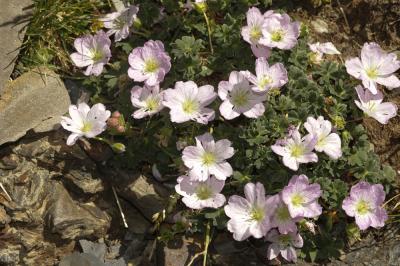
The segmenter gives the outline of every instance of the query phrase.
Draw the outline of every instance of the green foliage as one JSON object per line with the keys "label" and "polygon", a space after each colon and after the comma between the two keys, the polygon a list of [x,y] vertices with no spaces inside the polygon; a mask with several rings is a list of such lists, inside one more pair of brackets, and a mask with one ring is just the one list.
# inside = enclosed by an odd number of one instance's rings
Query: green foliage
{"label": "green foliage", "polygon": [[63,71],[69,71],[71,64],[69,57],[69,50],[75,38],[90,32],[90,28],[95,31],[102,26],[95,21],[101,12],[109,8],[108,1],[95,0],[93,1],[69,0],[33,0],[33,12],[25,34],[25,39],[23,43],[18,64],[18,69],[19,73],[39,65],[43,65]]}
{"label": "green foliage", "polygon": [[[143,25],[131,38],[116,45],[111,67],[107,67],[107,73],[101,77],[86,79],[84,85],[93,92],[92,101],[107,103],[123,114],[129,127],[127,137],[114,135],[114,143],[124,143],[127,152],[115,156],[111,162],[114,167],[130,168],[139,172],[149,172],[152,165],[156,164],[162,175],[172,182],[185,171],[181,158],[181,153],[176,146],[177,141],[193,144],[195,136],[211,131],[215,139],[227,138],[233,143],[236,153],[229,161],[236,173],[228,180],[223,192],[227,198],[233,194],[243,194],[243,186],[248,182],[262,182],[268,194],[280,192],[293,174],[306,174],[312,181],[321,184],[323,195],[320,201],[325,211],[317,221],[318,233],[314,235],[304,231],[305,243],[301,256],[309,260],[325,261],[340,256],[346,235],[353,236],[355,230],[349,230],[348,222],[341,208],[342,201],[348,193],[350,186],[360,180],[383,184],[388,192],[393,187],[395,172],[388,166],[381,166],[364,129],[358,122],[362,114],[354,105],[354,82],[346,72],[345,67],[337,62],[326,61],[319,65],[313,65],[309,62],[306,29],[295,48],[290,51],[274,50],[269,59],[270,63],[282,62],[288,71],[289,81],[280,91],[272,90],[269,94],[264,115],[258,119],[238,118],[228,121],[219,116],[217,111],[215,120],[206,126],[191,122],[180,124],[172,123],[166,110],[153,117],[134,121],[131,116],[133,109],[130,103],[130,88],[135,84],[127,76],[127,56],[134,47],[140,46],[149,39],[162,40],[172,59],[172,67],[161,87],[165,89],[172,86],[177,81],[193,80],[199,85],[210,84],[217,88],[219,80],[227,80],[231,71],[248,70],[254,72],[255,59],[248,44],[241,39],[240,30],[245,23],[245,13],[250,6],[258,5],[261,9],[270,5],[270,1],[245,0],[237,1],[230,0],[210,1],[207,12],[210,23],[213,52],[210,47],[207,25],[201,12],[183,10],[183,1],[162,0],[167,16],[158,21],[158,3],[144,0],[134,2],[140,5],[139,17]],[[319,163],[302,164],[297,172],[293,172],[282,164],[280,157],[272,152],[271,145],[284,136],[289,126],[299,126],[302,134],[306,133],[302,125],[309,116],[322,116],[332,122],[342,141],[343,156],[336,161],[319,152]],[[187,211],[184,214],[190,225],[184,227],[177,225],[169,230],[162,231],[161,238],[167,241],[182,232],[204,232],[205,224],[210,221],[217,229],[224,229],[227,219],[221,207],[217,210]],[[217,100],[211,106],[217,110],[221,101]]]}

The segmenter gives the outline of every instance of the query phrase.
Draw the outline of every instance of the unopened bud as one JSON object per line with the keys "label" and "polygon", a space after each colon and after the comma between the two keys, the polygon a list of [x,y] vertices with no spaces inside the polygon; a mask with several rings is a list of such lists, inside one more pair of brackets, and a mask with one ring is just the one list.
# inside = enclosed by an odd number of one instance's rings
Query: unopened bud
{"label": "unopened bud", "polygon": [[125,132],[125,127],[120,125],[121,126],[119,126],[116,128],[118,132],[122,133]]}
{"label": "unopened bud", "polygon": [[124,144],[120,143],[115,143],[111,145],[111,149],[112,148],[114,152],[119,153],[125,152],[126,150],[126,148]]}
{"label": "unopened bud", "polygon": [[117,118],[111,117],[113,118],[109,118],[107,121],[108,126],[111,127],[117,127],[119,124],[119,122]]}
{"label": "unopened bud", "polygon": [[112,114],[112,117],[115,118],[119,118],[121,115],[122,114],[118,111],[114,111]]}

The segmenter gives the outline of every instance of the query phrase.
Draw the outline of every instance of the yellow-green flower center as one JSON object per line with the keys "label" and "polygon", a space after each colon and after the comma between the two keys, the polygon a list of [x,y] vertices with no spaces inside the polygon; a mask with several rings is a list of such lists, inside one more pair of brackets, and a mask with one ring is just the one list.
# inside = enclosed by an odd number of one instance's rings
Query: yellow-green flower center
{"label": "yellow-green flower center", "polygon": [[213,196],[213,191],[206,185],[199,185],[196,189],[196,194],[197,196],[200,200],[204,200],[208,199]]}
{"label": "yellow-green flower center", "polygon": [[288,235],[281,235],[279,236],[279,240],[280,244],[286,246],[286,245],[290,245],[291,241],[291,236],[287,234]]}
{"label": "yellow-green flower center", "polygon": [[124,27],[127,22],[127,15],[125,14],[120,15],[117,19],[115,19],[113,23],[114,23],[114,28],[121,29]]}
{"label": "yellow-green flower center", "polygon": [[91,131],[93,127],[94,126],[90,123],[86,122],[84,122],[82,127],[81,130],[82,132],[86,133]]}
{"label": "yellow-green flower center", "polygon": [[203,166],[204,165],[208,166],[214,164],[216,162],[216,158],[214,154],[210,152],[205,152],[202,157]]}
{"label": "yellow-green flower center", "polygon": [[146,100],[146,108],[150,111],[156,111],[159,105],[159,101],[156,99],[152,97],[150,97],[150,98]]}
{"label": "yellow-green flower center", "polygon": [[296,144],[291,147],[291,156],[297,158],[303,155],[304,153],[304,147],[300,145],[299,145]]}
{"label": "yellow-green flower center", "polygon": [[316,52],[311,52],[308,54],[310,62],[314,64],[320,64],[322,60],[322,58],[321,54],[320,54]]}
{"label": "yellow-green flower center", "polygon": [[275,42],[278,42],[282,40],[284,35],[284,32],[281,30],[276,30],[278,31],[274,31],[271,35],[271,40]]}
{"label": "yellow-green flower center", "polygon": [[298,207],[302,205],[303,203],[304,205],[305,200],[303,196],[299,194],[294,194],[291,199],[291,204],[292,202],[293,206]]}
{"label": "yellow-green flower center", "polygon": [[198,111],[199,106],[197,102],[196,101],[191,99],[186,99],[182,104],[182,108],[184,112],[188,114],[192,114]]}
{"label": "yellow-green flower center", "polygon": [[259,87],[263,89],[265,86],[273,82],[273,80],[270,76],[266,76],[266,75],[264,76],[260,79],[259,84],[258,82]]}
{"label": "yellow-green flower center", "polygon": [[248,91],[239,89],[233,96],[232,94],[232,100],[234,105],[237,106],[244,106],[248,104],[249,98]]}
{"label": "yellow-green flower center", "polygon": [[286,206],[282,206],[278,208],[277,207],[276,213],[276,217],[277,217],[279,221],[286,221],[290,219],[291,217],[287,207]]}
{"label": "yellow-green flower center", "polygon": [[376,102],[374,101],[369,101],[367,104],[367,108],[370,112],[374,112],[377,106]]}
{"label": "yellow-green flower center", "polygon": [[365,70],[365,71],[368,77],[372,79],[373,79],[377,78],[378,74],[377,68],[376,67],[372,67]]}
{"label": "yellow-green flower center", "polygon": [[319,137],[317,142],[316,146],[321,147],[323,147],[325,145],[326,145],[327,140],[326,142],[326,137]]}
{"label": "yellow-green flower center", "polygon": [[96,62],[97,61],[101,61],[99,60],[103,59],[103,53],[100,51],[96,49],[95,49],[91,51],[92,53],[92,60]]}
{"label": "yellow-green flower center", "polygon": [[148,73],[152,73],[158,70],[159,66],[159,64],[157,60],[153,58],[149,58],[151,59],[146,60],[145,64],[145,68],[144,71]]}
{"label": "yellow-green flower center", "polygon": [[251,210],[250,217],[251,215],[251,220],[259,222],[263,220],[265,216],[265,210],[261,208],[257,207],[255,207]]}
{"label": "yellow-green flower center", "polygon": [[356,205],[356,210],[358,214],[363,215],[368,213],[369,211],[370,213],[370,207],[368,203],[369,202],[363,201],[365,200],[360,200]]}
{"label": "yellow-green flower center", "polygon": [[261,30],[259,26],[255,26],[253,27],[252,27],[249,34],[250,34],[250,39],[256,41],[257,41],[261,38],[262,34]]}

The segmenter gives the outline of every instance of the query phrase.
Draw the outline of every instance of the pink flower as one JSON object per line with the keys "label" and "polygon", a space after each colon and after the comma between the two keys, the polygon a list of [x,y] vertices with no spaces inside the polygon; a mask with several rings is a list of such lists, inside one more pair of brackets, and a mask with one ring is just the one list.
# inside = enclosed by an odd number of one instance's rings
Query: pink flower
{"label": "pink flower", "polygon": [[129,35],[130,28],[137,17],[137,14],[139,10],[138,6],[132,5],[118,12],[114,12],[107,15],[103,18],[99,20],[103,22],[105,28],[110,29],[106,32],[108,36],[115,34],[114,38],[116,42],[123,40],[121,39],[126,39]]}
{"label": "pink flower", "polygon": [[267,92],[273,88],[279,88],[286,84],[288,80],[287,72],[285,68],[282,63],[277,63],[269,67],[269,65],[266,58],[258,58],[256,61],[256,65],[255,72],[256,70],[256,75],[251,74],[249,71],[246,71],[245,74],[249,80],[253,85],[252,90],[259,93],[262,92]]}
{"label": "pink flower", "polygon": [[241,33],[244,40],[249,43],[254,54],[257,58],[262,57],[269,57],[270,53],[270,49],[267,47],[260,44],[259,41],[262,36],[262,27],[264,23],[264,17],[261,13],[259,9],[255,7],[253,7],[248,10],[246,14],[247,20],[247,25],[242,28]]}
{"label": "pink flower", "polygon": [[69,108],[69,113],[70,117],[61,116],[61,124],[63,128],[73,133],[68,137],[67,141],[67,145],[74,145],[77,139],[83,137],[92,138],[102,133],[107,127],[107,119],[111,116],[111,112],[105,109],[104,105],[100,103],[93,105],[91,109],[86,103],[81,103],[77,106],[72,104]]}
{"label": "pink flower", "polygon": [[337,159],[342,156],[341,145],[341,139],[337,133],[331,133],[332,129],[332,125],[330,121],[326,120],[321,116],[319,116],[318,119],[312,117],[308,117],[306,122],[304,126],[308,132],[312,135],[317,137],[317,142],[315,146],[315,150],[319,152],[323,152],[327,154],[331,159]]}
{"label": "pink flower", "polygon": [[278,194],[271,197],[275,198],[274,199],[277,205],[273,215],[271,219],[271,227],[274,228],[278,228],[279,232],[283,234],[286,234],[290,232],[297,232],[297,228],[296,223],[302,219],[301,217],[292,218],[289,211],[288,207],[284,201],[282,199],[282,194]]}
{"label": "pink flower", "polygon": [[247,183],[244,188],[245,198],[240,196],[234,195],[229,198],[228,203],[224,208],[226,214],[230,219],[227,225],[228,230],[233,233],[233,238],[238,241],[242,241],[251,236],[258,238],[264,237],[271,227],[270,217],[275,209],[275,202],[273,198],[265,196],[265,191],[264,186],[260,183]]}
{"label": "pink flower", "polygon": [[290,215],[293,218],[302,217],[311,218],[319,216],[322,212],[322,207],[318,203],[318,199],[321,195],[322,192],[319,184],[309,184],[308,177],[304,175],[294,175],[289,182],[289,183],[282,191],[282,199],[285,204],[287,204]]}
{"label": "pink flower", "polygon": [[192,81],[182,82],[184,81],[177,81],[174,89],[168,89],[164,91],[164,98],[163,105],[171,109],[170,110],[171,122],[181,123],[192,120],[202,124],[206,124],[215,118],[215,111],[205,107],[213,102],[217,95],[214,91],[213,86],[207,85],[199,87]]}
{"label": "pink flower", "polygon": [[359,183],[351,187],[350,195],[344,199],[342,206],[348,216],[355,217],[356,223],[361,230],[364,230],[371,226],[371,227],[378,228],[383,227],[385,222],[388,218],[386,210],[381,207],[385,199],[385,193],[381,184],[370,184],[364,181],[360,181]]}
{"label": "pink flower", "polygon": [[271,53],[271,49],[267,47],[260,44],[253,44],[252,46],[251,44],[251,49],[254,55],[258,58],[264,57],[267,58],[269,57]]}
{"label": "pink flower", "polygon": [[144,81],[147,86],[154,86],[160,83],[164,80],[165,75],[170,71],[171,67],[170,59],[169,55],[165,52],[163,43],[160,41],[156,41],[150,40],[145,43],[143,47],[140,47],[133,49],[129,56],[128,60],[130,65],[128,72],[129,77],[138,82],[142,82]]}
{"label": "pink flower", "polygon": [[268,248],[267,253],[268,259],[271,260],[277,257],[281,254],[284,259],[290,262],[297,262],[297,256],[296,251],[293,247],[299,248],[303,247],[303,240],[299,233],[293,232],[286,234],[279,234],[277,230],[273,229],[268,234],[266,238],[267,241],[271,242]]}
{"label": "pink flower", "polygon": [[241,31],[241,34],[244,40],[250,44],[258,44],[259,39],[262,37],[262,27],[264,22],[264,18],[259,9],[255,7],[253,7],[248,10],[246,14],[247,20],[247,26],[244,26]]}
{"label": "pink flower", "polygon": [[272,13],[266,16],[262,29],[262,37],[259,41],[259,43],[268,47],[272,48],[277,47],[277,48],[287,50],[293,48],[297,43],[297,39],[300,34],[300,22],[292,22],[290,18],[287,14],[280,14]]}
{"label": "pink flower", "polygon": [[134,112],[132,116],[136,119],[140,119],[147,116],[151,116],[161,111],[165,107],[162,105],[163,97],[163,92],[160,92],[158,85],[152,87],[144,85],[144,87],[134,86],[131,91],[131,101],[133,106],[139,108],[139,109]]}
{"label": "pink flower", "polygon": [[397,115],[398,108],[395,103],[389,102],[382,103],[383,99],[383,94],[378,90],[374,96],[369,90],[365,89],[360,85],[355,88],[358,95],[359,101],[355,100],[355,103],[359,109],[360,109],[367,115],[375,119],[382,124],[387,124],[389,120]]}
{"label": "pink flower", "polygon": [[265,108],[262,102],[266,99],[265,95],[260,95],[255,93],[251,90],[250,85],[244,74],[236,71],[232,71],[229,77],[229,81],[221,81],[218,86],[218,94],[223,102],[220,106],[219,110],[222,116],[226,119],[230,120],[235,118],[242,114],[247,117],[252,118],[256,118],[262,116],[265,110]]}
{"label": "pink flower", "polygon": [[394,74],[400,67],[400,62],[395,53],[386,53],[377,43],[372,42],[370,43],[365,43],[361,51],[361,58],[352,58],[346,61],[345,64],[348,73],[357,79],[362,80],[363,86],[369,90],[373,94],[378,94],[377,84],[380,84],[389,88],[390,89],[400,87],[400,81]]}
{"label": "pink flower", "polygon": [[84,73],[87,76],[91,75],[98,76],[102,73],[104,65],[108,63],[111,57],[111,53],[110,49],[111,41],[107,35],[103,31],[99,31],[94,35],[86,35],[80,38],[75,39],[74,46],[77,52],[71,54],[70,57],[74,64],[78,67],[87,67]]}
{"label": "pink flower", "polygon": [[193,209],[212,208],[218,208],[224,205],[226,200],[225,196],[221,192],[224,186],[225,182],[217,179],[212,176],[204,181],[198,181],[194,180],[187,176],[181,176],[177,179],[178,183],[175,187],[177,193],[183,196],[182,200],[184,204],[188,207]]}
{"label": "pink flower", "polygon": [[323,43],[315,42],[317,43],[309,44],[308,45],[309,47],[312,52],[311,57],[311,61],[316,64],[320,64],[322,62],[322,58],[324,54],[334,55],[335,54],[341,54],[334,45],[330,42]]}
{"label": "pink flower", "polygon": [[232,175],[233,171],[231,165],[226,160],[232,157],[234,153],[234,149],[231,147],[231,143],[228,139],[223,139],[215,142],[213,138],[208,132],[204,134],[196,137],[196,146],[188,146],[184,148],[182,159],[184,163],[190,170],[190,177],[195,180],[206,181],[210,175],[214,175],[218,180],[223,180]]}
{"label": "pink flower", "polygon": [[283,164],[287,167],[295,171],[297,171],[299,167],[300,163],[318,162],[318,158],[316,154],[312,152],[317,142],[317,137],[310,134],[302,138],[297,128],[291,132],[290,136],[286,137],[285,139],[279,140],[273,145],[271,147],[272,151],[281,156],[283,156]]}

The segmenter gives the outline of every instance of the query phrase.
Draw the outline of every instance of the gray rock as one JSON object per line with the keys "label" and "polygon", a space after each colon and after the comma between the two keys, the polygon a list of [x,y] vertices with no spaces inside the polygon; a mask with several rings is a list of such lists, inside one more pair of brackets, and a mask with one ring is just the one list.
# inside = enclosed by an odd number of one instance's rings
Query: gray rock
{"label": "gray rock", "polygon": [[0,16],[0,36],[3,36],[0,39],[0,94],[2,93],[4,86],[8,80],[14,68],[14,60],[18,55],[19,49],[23,41],[26,24],[29,22],[29,16],[31,11],[29,7],[32,5],[32,0],[20,0],[16,1],[1,1]]}
{"label": "gray rock", "polygon": [[76,252],[63,258],[61,262],[60,261],[59,266],[106,266],[106,264],[94,255],[85,253],[78,253]]}
{"label": "gray rock", "polygon": [[97,243],[82,239],[84,240],[80,240],[79,242],[84,253],[88,253],[91,254],[100,259],[103,261],[105,257],[106,251],[107,246],[103,243]]}
{"label": "gray rock", "polygon": [[123,185],[117,186],[117,190],[120,192],[121,196],[131,202],[147,219],[152,220],[153,215],[165,209],[166,205],[168,201],[168,197],[169,193],[165,187],[149,178],[145,176],[141,175],[136,177],[136,179],[129,181]]}
{"label": "gray rock", "polygon": [[99,209],[92,203],[82,204],[75,203],[62,185],[57,183],[53,185],[54,195],[57,195],[53,204],[47,210],[48,214],[46,218],[52,232],[57,233],[64,239],[74,239],[78,237],[80,238],[90,236],[102,237],[106,233],[110,225],[110,217],[104,212]]}
{"label": "gray rock", "polygon": [[[196,253],[201,252],[202,240],[195,238],[190,238],[183,237],[180,239],[169,241],[167,245],[159,244],[157,247],[157,265],[171,266],[180,265],[187,265],[188,263]],[[202,257],[200,257],[195,261],[194,265],[198,265],[195,263],[203,259]]]}
{"label": "gray rock", "polygon": [[28,130],[32,129],[36,132],[44,132],[49,131],[57,127],[61,116],[67,112],[70,102],[68,93],[59,77],[52,71],[45,68],[39,68],[24,74],[15,80],[7,84],[0,98],[0,145],[4,143],[14,141],[25,135]]}
{"label": "gray rock", "polygon": [[[130,203],[125,200],[121,198],[119,198],[122,209],[124,212],[126,220],[128,225],[128,229],[131,233],[138,234],[144,234],[148,231],[151,226],[151,223],[143,217],[143,215],[134,207]],[[119,212],[118,214],[115,215],[119,215]]]}
{"label": "gray rock", "polygon": [[9,216],[7,214],[3,206],[0,206],[0,226],[4,226],[4,225],[9,223],[11,220]]}
{"label": "gray rock", "polygon": [[64,82],[65,85],[70,96],[71,102],[71,103],[76,104],[78,104],[82,102],[89,102],[90,98],[90,92],[78,85],[75,81],[68,79],[67,78]]}
{"label": "gray rock", "polygon": [[73,183],[76,186],[84,193],[94,194],[98,192],[100,192],[104,190],[104,188],[102,180],[98,178],[94,178],[91,172],[84,172],[80,170],[76,170],[72,169],[69,173],[65,174],[65,179],[67,179]]}
{"label": "gray rock", "polygon": [[138,175],[130,172],[103,167],[99,170],[109,182],[113,184],[117,191],[118,195],[132,204],[150,221],[152,220],[154,214],[160,212],[166,208],[171,191],[153,179],[142,175]]}

